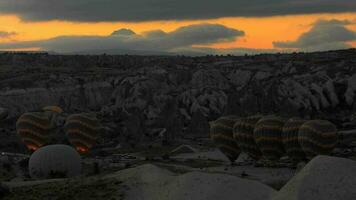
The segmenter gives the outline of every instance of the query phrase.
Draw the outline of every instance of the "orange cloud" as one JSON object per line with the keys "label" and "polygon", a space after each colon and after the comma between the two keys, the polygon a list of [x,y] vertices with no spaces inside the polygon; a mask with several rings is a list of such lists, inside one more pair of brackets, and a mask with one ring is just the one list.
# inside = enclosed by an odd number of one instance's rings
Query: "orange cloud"
{"label": "orange cloud", "polygon": [[[222,43],[218,44],[210,45],[210,47],[219,48],[236,48],[240,47],[245,48],[264,48],[268,49],[273,48],[272,41],[282,41],[295,40],[303,33],[309,30],[314,22],[320,19],[335,19],[356,21],[356,13],[345,13],[343,14],[319,14],[303,15],[250,18],[237,17],[206,20],[174,21],[158,21],[135,23],[124,23],[120,22],[114,23],[109,22],[91,23],[84,23],[61,21],[37,22],[24,22],[14,15],[0,15],[1,31],[17,32],[18,34],[10,38],[0,39],[0,42],[17,41],[42,40],[64,35],[108,35],[115,30],[122,28],[126,28],[131,29],[137,33],[140,33],[154,29],[160,29],[167,32],[172,31],[182,26],[200,23],[218,23],[233,28],[244,31],[246,35],[233,42]],[[352,24],[347,27],[356,31],[356,24]],[[350,42],[355,48],[356,42]]]}

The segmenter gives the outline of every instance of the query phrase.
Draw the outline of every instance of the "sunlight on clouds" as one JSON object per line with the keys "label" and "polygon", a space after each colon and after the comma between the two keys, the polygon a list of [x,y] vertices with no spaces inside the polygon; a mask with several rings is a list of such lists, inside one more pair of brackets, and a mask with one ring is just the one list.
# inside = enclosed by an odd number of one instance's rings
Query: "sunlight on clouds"
{"label": "sunlight on clouds", "polygon": [[[93,35],[102,36],[109,35],[115,30],[123,28],[131,29],[137,33],[141,33],[155,29],[159,29],[168,32],[172,31],[182,26],[201,23],[216,23],[224,25],[228,27],[244,31],[246,35],[232,42],[226,42],[207,46],[217,48],[235,48],[239,47],[244,48],[273,48],[272,41],[284,41],[295,40],[303,33],[309,31],[313,23],[319,19],[334,19],[356,21],[356,13],[346,13],[344,14],[318,14],[304,15],[249,18],[237,17],[206,20],[174,21],[158,21],[135,23],[124,23],[120,22],[114,23],[109,22],[91,23],[83,23],[59,21],[39,22],[23,22],[17,16],[11,15],[4,15],[0,16],[0,31],[6,31],[19,33],[9,38],[0,39],[0,42],[41,40],[66,35]],[[346,26],[350,29],[356,31],[356,23]],[[356,47],[356,42],[351,42],[352,46]]]}

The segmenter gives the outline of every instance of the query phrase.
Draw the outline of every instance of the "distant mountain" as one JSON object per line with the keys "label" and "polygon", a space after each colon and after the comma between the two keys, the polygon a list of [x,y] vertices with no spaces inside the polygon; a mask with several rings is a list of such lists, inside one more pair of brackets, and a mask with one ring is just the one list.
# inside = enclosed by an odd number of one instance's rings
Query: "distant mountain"
{"label": "distant mountain", "polygon": [[74,54],[81,55],[99,55],[103,54],[114,55],[149,55],[177,55],[173,53],[172,53],[157,51],[136,50],[122,49],[104,49],[102,50],[90,50],[77,52],[67,53],[74,55]]}

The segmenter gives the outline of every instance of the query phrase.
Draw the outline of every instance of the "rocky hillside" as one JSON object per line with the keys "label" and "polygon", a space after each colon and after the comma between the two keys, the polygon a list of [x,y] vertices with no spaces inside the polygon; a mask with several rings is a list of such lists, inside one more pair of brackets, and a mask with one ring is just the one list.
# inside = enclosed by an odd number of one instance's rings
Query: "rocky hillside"
{"label": "rocky hillside", "polygon": [[278,113],[284,116],[301,116],[307,118],[325,118],[333,121],[340,127],[342,123],[350,120],[356,108],[356,49],[314,53],[274,54],[235,57],[227,56],[186,57],[182,56],[169,57],[151,56],[112,56],[108,55],[94,56],[65,56],[44,54],[8,53],[0,54],[0,106],[9,110],[10,116],[7,122],[12,123],[21,113],[47,105],[59,105],[68,113],[80,111],[101,111],[108,117],[104,120],[122,124],[120,131],[138,134],[148,134],[158,128],[166,128],[170,138],[182,136],[207,136],[207,122],[225,114],[236,114],[242,116],[258,113]]}

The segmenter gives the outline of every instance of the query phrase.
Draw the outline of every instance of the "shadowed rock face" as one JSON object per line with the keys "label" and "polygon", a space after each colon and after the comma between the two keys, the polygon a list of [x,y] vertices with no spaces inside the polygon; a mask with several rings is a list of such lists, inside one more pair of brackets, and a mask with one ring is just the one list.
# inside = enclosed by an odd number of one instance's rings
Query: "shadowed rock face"
{"label": "shadowed rock face", "polygon": [[92,83],[87,83],[82,86],[73,84],[75,85],[65,87],[45,88],[39,88],[17,89],[10,90],[4,91],[0,93],[0,105],[10,110],[10,117],[16,117],[23,113],[27,111],[36,110],[42,106],[49,105],[61,105],[68,112],[72,111],[76,109],[83,109],[98,110],[105,104],[109,103],[110,98],[106,98],[111,95],[112,89],[111,85],[106,82],[90,82]]}
{"label": "shadowed rock face", "polygon": [[0,107],[0,121],[4,120],[8,117],[9,113],[10,112],[6,109]]}
{"label": "shadowed rock face", "polygon": [[184,127],[188,127],[194,114],[199,112],[210,121],[227,114],[235,114],[243,116],[259,113],[327,119],[337,124],[348,120],[355,107],[356,75],[356,50],[351,50],[304,54],[282,54],[236,57],[165,57],[133,56],[64,56],[41,54],[0,54],[0,106],[9,110],[10,118],[14,118],[25,112],[37,109],[46,105],[60,105],[67,113],[73,113],[79,111],[98,111],[104,107],[113,113],[119,110],[124,110],[128,113],[139,112],[143,121],[142,129],[161,126],[163,116],[167,116],[166,105],[173,100],[176,107],[172,113],[172,119],[179,119]]}

